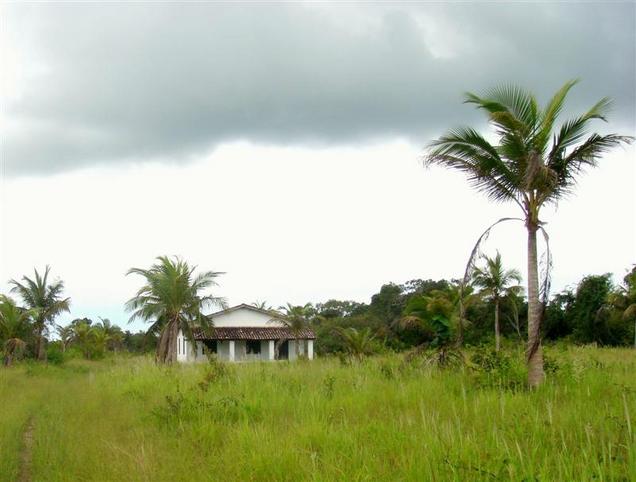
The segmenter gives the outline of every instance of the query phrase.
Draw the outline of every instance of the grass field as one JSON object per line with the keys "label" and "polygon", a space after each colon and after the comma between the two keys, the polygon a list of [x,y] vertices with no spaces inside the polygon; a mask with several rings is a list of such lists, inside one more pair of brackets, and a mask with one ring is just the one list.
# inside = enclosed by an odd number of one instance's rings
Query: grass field
{"label": "grass field", "polygon": [[321,480],[605,480],[636,480],[636,351],[625,349],[584,348],[553,348],[550,352],[552,372],[546,385],[531,393],[518,383],[523,377],[521,353],[514,353],[511,365],[491,372],[469,369],[442,371],[402,364],[403,357],[394,355],[347,366],[334,359],[290,363],[157,367],[146,358],[118,358],[95,362],[72,361],[60,367],[25,364],[0,371],[0,481],[18,480],[25,458],[24,431],[32,426],[30,479],[36,481]]}

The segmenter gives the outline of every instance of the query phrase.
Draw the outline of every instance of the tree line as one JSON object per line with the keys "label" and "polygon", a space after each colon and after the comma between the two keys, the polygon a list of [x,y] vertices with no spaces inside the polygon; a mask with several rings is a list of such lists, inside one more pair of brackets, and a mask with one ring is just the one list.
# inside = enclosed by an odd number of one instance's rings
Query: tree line
{"label": "tree line", "polygon": [[[457,346],[457,334],[460,323],[460,302],[461,280],[416,279],[401,284],[387,283],[366,303],[332,299],[321,303],[300,305],[288,304],[276,310],[265,302],[254,302],[253,306],[276,313],[292,332],[311,327],[316,333],[316,352],[320,355],[346,355],[358,360],[374,353]],[[55,323],[56,316],[70,309],[70,299],[63,296],[64,283],[60,280],[49,282],[49,267],[41,275],[36,269],[34,278],[24,277],[20,283],[12,279],[12,294],[17,294],[23,306],[7,295],[0,295],[0,340],[5,365],[10,365],[14,359],[24,357],[55,362],[68,354],[96,360],[110,353],[144,353],[154,351],[160,344],[166,323],[161,315],[146,332],[131,333],[102,317],[96,322],[88,318],[76,318],[64,327]],[[553,296],[543,310],[542,339],[552,341],[561,340],[580,344],[595,343],[601,346],[636,346],[636,265],[623,278],[621,283],[615,285],[610,274],[585,276],[575,288],[568,288]],[[491,344],[499,351],[502,338],[517,343],[526,341],[528,306],[518,270],[504,268],[501,256],[497,253],[493,258],[482,256],[464,293],[463,344],[472,345]],[[165,284],[170,286],[169,267],[177,268],[172,273],[194,273],[185,261],[163,257]],[[200,318],[190,318],[182,314],[177,327],[190,331],[200,324]],[[175,288],[170,288],[154,300],[161,305],[161,295],[173,300]],[[213,320],[199,311],[196,316],[206,316],[209,328],[213,329]],[[161,353],[168,357],[167,340]],[[215,297],[216,302],[226,307],[224,299]],[[200,285],[194,285],[193,294],[202,289]]]}

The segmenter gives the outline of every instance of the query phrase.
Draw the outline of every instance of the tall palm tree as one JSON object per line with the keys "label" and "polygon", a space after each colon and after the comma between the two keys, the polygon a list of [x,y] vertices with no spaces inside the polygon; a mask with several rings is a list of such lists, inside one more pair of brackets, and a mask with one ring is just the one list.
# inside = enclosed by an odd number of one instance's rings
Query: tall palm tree
{"label": "tall palm tree", "polygon": [[271,322],[276,322],[281,323],[290,330],[295,340],[295,351],[297,359],[300,353],[299,350],[300,332],[308,327],[311,314],[312,305],[308,303],[302,306],[295,306],[289,303],[284,306],[280,306],[279,309],[283,312],[282,316],[272,319]]}
{"label": "tall palm tree", "polygon": [[9,284],[13,285],[11,291],[17,294],[22,298],[24,305],[35,313],[33,322],[33,326],[35,331],[36,345],[35,351],[38,360],[43,360],[45,357],[44,344],[44,335],[48,329],[48,325],[53,325],[56,317],[63,312],[69,312],[70,302],[70,298],[62,298],[62,293],[64,289],[64,282],[58,279],[49,284],[48,279],[50,268],[48,264],[42,277],[36,269],[35,271],[35,277],[32,279],[26,276],[22,277],[22,283],[15,280],[10,280]]}
{"label": "tall palm tree", "polygon": [[131,322],[138,318],[153,323],[148,331],[160,335],[156,352],[156,361],[160,363],[171,363],[176,361],[178,331],[182,330],[189,341],[194,345],[193,328],[197,326],[207,330],[213,323],[209,315],[203,314],[202,310],[212,306],[226,307],[227,303],[224,298],[201,294],[204,290],[217,285],[216,278],[224,273],[209,271],[194,275],[196,266],[190,267],[188,263],[177,257],[160,256],[150,269],[132,268],[126,274],[136,274],[145,278],[145,283],[126,304],[127,310],[132,312]]}
{"label": "tall palm tree", "polygon": [[486,265],[482,268],[478,267],[473,270],[473,281],[476,286],[482,289],[482,293],[493,302],[495,307],[494,320],[496,347],[496,351],[500,351],[500,326],[499,319],[501,299],[506,296],[507,289],[512,287],[513,282],[520,283],[522,279],[518,270],[514,269],[505,269],[503,266],[500,253],[497,251],[496,257],[492,258],[485,256],[483,258]]}
{"label": "tall palm tree", "polygon": [[521,210],[527,231],[528,273],[528,337],[527,356],[529,385],[534,387],[540,384],[544,378],[540,331],[542,309],[539,298],[537,247],[537,232],[543,224],[540,218],[541,208],[547,204],[554,204],[573,191],[577,178],[586,167],[595,165],[604,153],[619,145],[631,142],[633,138],[616,134],[600,135],[595,133],[587,136],[590,122],[596,119],[604,120],[611,100],[603,98],[582,115],[570,119],[557,128],[556,122],[568,93],[577,81],[569,81],[554,95],[544,108],[540,108],[535,97],[517,86],[507,85],[495,88],[482,96],[468,93],[465,101],[485,111],[498,136],[498,141],[494,146],[473,128],[456,128],[431,143],[425,158],[425,165],[439,165],[465,172],[471,184],[495,202],[513,201]]}
{"label": "tall palm tree", "polygon": [[4,366],[10,366],[13,359],[23,351],[26,345],[25,339],[28,337],[30,328],[30,319],[33,314],[33,312],[19,308],[12,299],[4,295],[0,295],[0,339],[3,343],[4,356]]}

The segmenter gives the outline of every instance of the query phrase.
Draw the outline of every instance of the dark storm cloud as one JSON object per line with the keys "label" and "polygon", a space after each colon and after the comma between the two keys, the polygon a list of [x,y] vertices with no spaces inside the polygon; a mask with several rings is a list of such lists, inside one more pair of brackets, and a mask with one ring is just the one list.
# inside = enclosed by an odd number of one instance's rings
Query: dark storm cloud
{"label": "dark storm cloud", "polygon": [[352,143],[403,135],[420,144],[449,126],[479,120],[479,115],[460,103],[465,90],[480,90],[504,81],[520,82],[544,99],[569,78],[580,77],[583,81],[572,95],[570,107],[579,111],[606,94],[617,100],[611,124],[634,128],[635,36],[634,4],[505,5],[501,4],[433,6],[329,7],[302,6],[134,5],[48,5],[15,6],[5,20],[6,32],[21,61],[20,94],[3,101],[3,116],[9,121],[2,147],[7,175],[50,173],[100,163],[141,161],[149,159],[181,162],[212,148],[220,142],[238,139],[272,143]]}

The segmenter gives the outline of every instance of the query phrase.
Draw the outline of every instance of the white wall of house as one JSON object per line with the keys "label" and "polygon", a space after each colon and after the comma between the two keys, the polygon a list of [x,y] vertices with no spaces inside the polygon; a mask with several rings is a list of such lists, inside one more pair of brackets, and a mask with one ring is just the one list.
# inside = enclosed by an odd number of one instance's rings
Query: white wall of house
{"label": "white wall of house", "polygon": [[252,310],[248,308],[239,308],[239,309],[225,313],[214,315],[212,318],[214,327],[272,327],[283,326],[279,321],[272,321],[272,316],[264,313]]}

